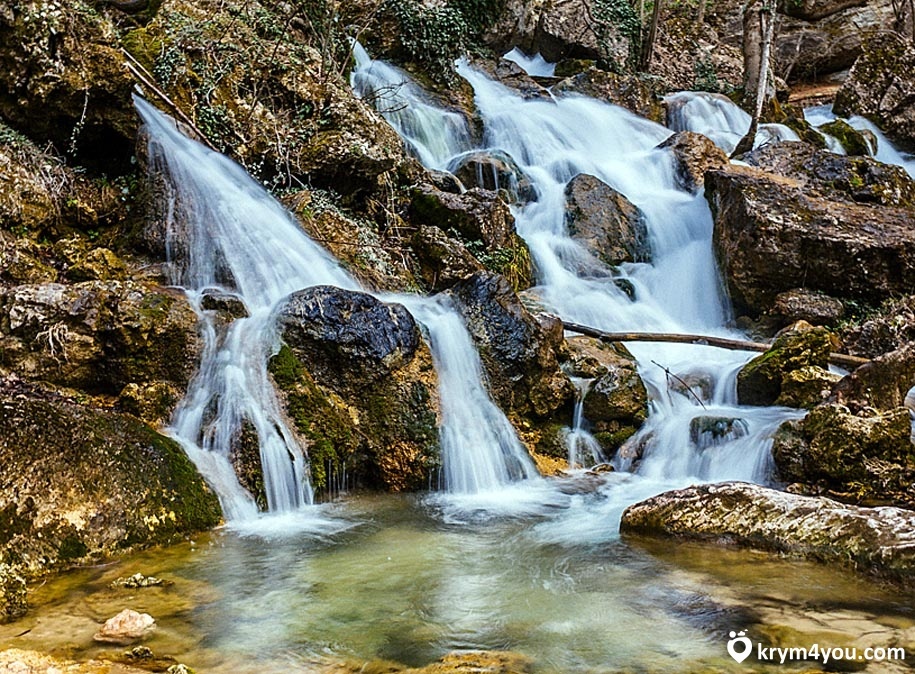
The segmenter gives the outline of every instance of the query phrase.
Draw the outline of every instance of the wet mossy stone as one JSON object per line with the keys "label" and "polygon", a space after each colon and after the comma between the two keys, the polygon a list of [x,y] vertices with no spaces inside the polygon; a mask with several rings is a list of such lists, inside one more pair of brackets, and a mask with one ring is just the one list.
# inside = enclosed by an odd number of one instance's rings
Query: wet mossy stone
{"label": "wet mossy stone", "polygon": [[32,576],[77,560],[106,556],[131,547],[174,542],[193,532],[208,529],[218,524],[222,514],[217,499],[178,444],[129,415],[103,409],[90,408],[50,392],[6,380],[0,386],[0,553]]}
{"label": "wet mossy stone", "polygon": [[848,155],[869,156],[871,152],[865,137],[858,131],[842,120],[834,120],[836,121],[820,126],[820,130],[836,138],[845,150]]}

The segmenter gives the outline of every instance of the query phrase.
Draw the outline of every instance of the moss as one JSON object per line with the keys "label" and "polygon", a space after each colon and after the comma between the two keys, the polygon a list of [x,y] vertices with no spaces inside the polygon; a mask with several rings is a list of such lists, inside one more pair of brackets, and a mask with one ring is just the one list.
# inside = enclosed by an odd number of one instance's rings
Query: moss
{"label": "moss", "polygon": [[66,561],[83,557],[88,553],[89,549],[77,536],[69,536],[62,541],[59,547],[58,554],[61,560]]}
{"label": "moss", "polygon": [[789,117],[781,122],[796,133],[804,141],[820,149],[826,149],[827,145],[826,140],[816,129],[805,120],[797,117]]}
{"label": "moss", "polygon": [[152,70],[160,53],[164,50],[165,43],[157,37],[150,34],[145,27],[141,27],[126,33],[121,39],[121,45],[148,70]]}
{"label": "moss", "polygon": [[533,282],[533,265],[529,249],[523,239],[516,234],[512,234],[512,242],[510,246],[490,251],[474,252],[474,246],[468,246],[468,248],[488,270],[501,274],[509,281],[513,290],[517,292],[530,288]]}
{"label": "moss", "polygon": [[868,145],[863,135],[852,127],[846,122],[842,120],[835,120],[835,121],[821,126],[820,129],[824,132],[836,138],[849,155],[867,156],[870,154]]}

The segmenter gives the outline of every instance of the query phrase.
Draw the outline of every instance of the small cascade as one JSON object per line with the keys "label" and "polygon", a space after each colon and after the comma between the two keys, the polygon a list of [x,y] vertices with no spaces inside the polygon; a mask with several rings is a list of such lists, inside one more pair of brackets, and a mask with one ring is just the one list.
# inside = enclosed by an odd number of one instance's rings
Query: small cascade
{"label": "small cascade", "polygon": [[372,61],[362,45],[356,42],[353,50],[356,67],[352,73],[351,82],[354,91],[381,113],[425,166],[443,171],[452,157],[472,145],[467,121],[462,115],[441,109],[432,104],[428,96],[400,69],[380,61]]}
{"label": "small cascade", "polygon": [[440,435],[443,463],[443,486],[448,492],[458,494],[474,494],[493,491],[512,482],[534,479],[538,476],[536,468],[507,418],[491,399],[482,383],[483,375],[481,362],[459,313],[442,297],[427,299],[408,296],[397,297],[426,328],[438,375],[442,420]]}
{"label": "small cascade", "polygon": [[[693,131],[707,136],[727,153],[731,153],[748,130],[751,122],[751,116],[724,95],[705,92],[678,92],[664,97],[668,107],[668,126],[675,131]],[[759,125],[754,148],[769,142],[790,141],[799,141],[800,137],[790,128],[782,124],[766,123]]]}
{"label": "small cascade", "polygon": [[[461,147],[461,152],[478,151],[497,156],[507,155],[530,181],[537,199],[512,205],[517,230],[529,246],[538,274],[538,285],[533,291],[543,306],[567,320],[609,331],[654,331],[739,336],[725,327],[730,315],[711,244],[712,219],[704,197],[679,190],[669,153],[657,147],[672,131],[638,117],[621,108],[581,96],[529,101],[465,63],[458,63],[458,72],[473,86],[478,114],[483,123],[483,140],[477,147]],[[661,488],[697,479],[745,479],[765,482],[770,476],[770,437],[779,424],[797,413],[786,409],[737,407],[735,374],[752,354],[688,345],[639,343],[627,345],[637,359],[652,402],[650,418],[631,442],[631,459],[617,457],[617,467],[637,468],[639,475]],[[570,236],[565,221],[565,187],[579,173],[595,176],[626,196],[643,213],[650,241],[652,263],[625,263],[614,269],[607,268]],[[749,126],[749,117],[730,101],[703,94],[683,94],[675,108],[675,127],[716,135],[721,144],[733,146]],[[706,415],[742,420],[746,434],[700,450],[690,439],[690,425],[696,417]],[[704,408],[692,398],[672,391],[663,370],[652,362],[684,375],[700,371],[707,377],[710,398]],[[357,87],[366,81],[361,73],[382,68],[380,62],[361,62],[352,78]],[[797,138],[788,129],[765,128],[759,137]],[[439,111],[438,129],[446,133],[445,111]],[[414,148],[420,159],[427,154],[422,148]],[[621,284],[631,287],[635,293],[621,291]]]}
{"label": "small cascade", "polygon": [[573,421],[566,439],[569,467],[573,469],[591,467],[598,464],[606,462],[606,458],[598,441],[585,427],[585,422],[583,413],[584,399],[587,394],[588,389],[593,380],[581,378],[571,378],[577,390],[577,396],[573,413]]}
{"label": "small cascade", "polygon": [[553,77],[555,73],[556,63],[549,62],[539,53],[529,56],[516,47],[502,56],[507,60],[514,62],[520,67],[529,75],[533,77]]}
{"label": "small cascade", "polygon": [[[331,284],[352,289],[357,286],[332,257],[310,240],[285,210],[237,164],[180,134],[173,121],[138,97],[134,102],[148,130],[150,171],[163,180],[168,255],[173,283],[184,287],[199,316],[204,344],[202,363],[172,421],[170,430],[217,492],[228,520],[251,517],[258,511],[249,493],[239,485],[231,463],[231,454],[246,428],[255,432],[259,448],[267,506],[275,512],[291,511],[313,501],[304,454],[285,422],[265,366],[275,343],[273,311],[290,292],[312,285]],[[248,316],[234,320],[227,329],[220,329],[212,312],[201,310],[202,292],[215,287],[236,295],[247,308]]]}
{"label": "small cascade", "polygon": [[[168,255],[174,284],[184,287],[200,318],[205,347],[200,369],[175,414],[170,430],[218,493],[228,520],[252,518],[258,510],[249,493],[240,485],[232,465],[232,454],[245,430],[256,432],[269,511],[289,512],[313,501],[305,458],[291,430],[287,427],[266,368],[269,356],[276,350],[275,312],[290,293],[321,283],[358,291],[359,286],[329,254],[307,237],[289,213],[233,161],[183,136],[172,121],[139,98],[135,104],[149,130],[150,170],[164,179]],[[382,299],[404,303],[425,327],[438,371],[443,420],[440,432],[444,464],[444,486],[453,493],[472,494],[537,476],[537,471],[508,421],[483,387],[480,360],[459,313],[444,300],[394,294]],[[234,320],[227,329],[219,327],[214,312],[202,310],[201,297],[214,289],[234,295],[246,306],[248,316]],[[330,487],[344,489],[345,482]]]}

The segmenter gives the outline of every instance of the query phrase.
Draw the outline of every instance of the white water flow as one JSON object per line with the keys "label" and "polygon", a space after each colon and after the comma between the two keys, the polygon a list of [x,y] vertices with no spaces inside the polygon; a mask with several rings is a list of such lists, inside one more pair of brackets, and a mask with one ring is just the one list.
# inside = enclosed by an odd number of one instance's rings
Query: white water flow
{"label": "white water flow", "polygon": [[577,395],[574,407],[572,424],[567,434],[566,441],[568,452],[568,461],[570,469],[587,468],[605,462],[606,458],[598,441],[585,427],[585,420],[583,412],[584,404],[584,398],[591,384],[591,379],[572,378],[573,383],[576,387]]}
{"label": "white water flow", "polygon": [[[737,336],[725,327],[730,316],[711,245],[712,222],[705,198],[678,190],[671,155],[655,147],[671,134],[670,130],[638,117],[621,108],[584,97],[565,97],[552,100],[527,100],[463,63],[458,71],[472,85],[484,132],[481,148],[460,147],[462,153],[476,148],[509,154],[535,186],[538,200],[513,207],[518,233],[528,242],[540,282],[533,292],[542,304],[565,319],[610,331],[647,331]],[[698,346],[641,343],[630,344],[651,397],[651,416],[617,459],[618,468],[635,468],[655,485],[646,491],[693,480],[741,479],[756,481],[770,480],[770,437],[781,421],[797,414],[786,409],[740,407],[736,403],[736,373],[752,354]],[[645,214],[652,251],[652,264],[624,264],[616,269],[607,268],[569,236],[564,218],[566,185],[579,172],[594,175],[628,197]],[[689,439],[692,420],[703,416],[739,418],[746,434],[702,449]],[[428,114],[428,101],[424,97],[421,120],[409,121],[409,102],[388,120],[398,131],[423,123],[425,136],[451,135],[450,123],[443,110],[438,120]],[[366,82],[382,83],[390,67],[365,57],[358,62],[352,84],[363,97],[372,96]],[[682,377],[700,381],[704,408],[688,393],[670,386],[663,369],[653,361]],[[622,278],[633,284],[636,300],[631,300],[614,282]],[[680,110],[685,123],[693,124],[689,107]]]}
{"label": "white water flow", "polygon": [[[174,283],[184,287],[200,317],[205,348],[200,369],[175,415],[170,430],[220,496],[227,520],[252,518],[257,510],[250,494],[240,486],[229,456],[246,423],[256,431],[269,511],[293,511],[313,501],[304,455],[283,417],[265,365],[278,344],[273,320],[277,309],[291,292],[321,284],[359,290],[359,286],[328,253],[306,236],[291,215],[237,164],[180,134],[172,121],[138,98],[136,105],[149,129],[150,170],[166,177],[168,249]],[[440,431],[445,489],[456,493],[471,494],[495,489],[518,480],[537,477],[536,470],[508,420],[489,397],[481,381],[483,368],[458,311],[439,300],[396,294],[382,299],[404,303],[426,329],[438,372],[443,421]],[[226,330],[219,330],[215,313],[201,310],[201,294],[209,288],[236,294],[244,303],[250,316],[233,321]]]}

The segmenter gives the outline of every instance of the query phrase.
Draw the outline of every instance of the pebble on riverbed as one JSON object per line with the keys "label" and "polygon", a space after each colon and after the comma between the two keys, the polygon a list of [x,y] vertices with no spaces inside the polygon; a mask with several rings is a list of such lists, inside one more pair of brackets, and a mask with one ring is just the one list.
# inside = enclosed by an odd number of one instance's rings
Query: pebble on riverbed
{"label": "pebble on riverbed", "polygon": [[125,609],[117,615],[109,619],[93,637],[94,641],[124,645],[129,644],[146,636],[156,627],[154,618],[148,614],[142,614],[130,609]]}
{"label": "pebble on riverbed", "polygon": [[132,589],[137,588],[157,586],[162,586],[171,584],[170,582],[151,576],[145,576],[139,572],[127,577],[119,577],[110,584],[110,588],[127,588]]}

